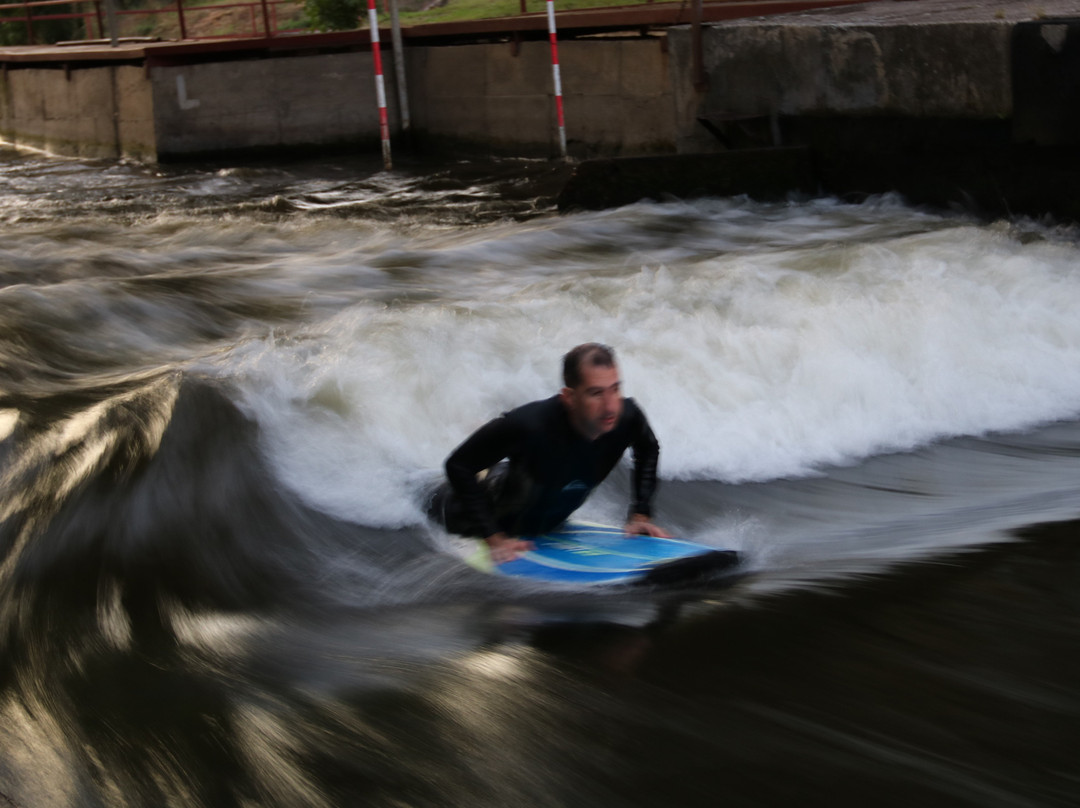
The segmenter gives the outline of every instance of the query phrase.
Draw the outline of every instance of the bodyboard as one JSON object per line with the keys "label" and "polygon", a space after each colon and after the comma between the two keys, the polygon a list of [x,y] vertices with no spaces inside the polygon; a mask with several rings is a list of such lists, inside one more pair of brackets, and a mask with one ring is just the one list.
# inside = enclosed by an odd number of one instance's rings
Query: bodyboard
{"label": "bodyboard", "polygon": [[679,539],[665,539],[642,536],[627,536],[621,528],[583,523],[569,523],[547,534],[521,537],[533,543],[534,549],[509,562],[493,564],[486,544],[480,540],[466,561],[476,568],[499,575],[578,585],[607,584],[674,584],[702,578],[730,568],[737,563],[737,553]]}

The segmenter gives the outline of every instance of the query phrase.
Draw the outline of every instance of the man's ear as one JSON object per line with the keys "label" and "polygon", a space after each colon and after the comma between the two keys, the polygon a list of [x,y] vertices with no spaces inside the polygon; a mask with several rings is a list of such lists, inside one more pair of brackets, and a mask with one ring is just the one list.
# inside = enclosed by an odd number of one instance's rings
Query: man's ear
{"label": "man's ear", "polygon": [[573,390],[568,387],[563,387],[560,392],[560,398],[563,404],[569,408],[572,404],[573,400],[572,398],[573,394]]}

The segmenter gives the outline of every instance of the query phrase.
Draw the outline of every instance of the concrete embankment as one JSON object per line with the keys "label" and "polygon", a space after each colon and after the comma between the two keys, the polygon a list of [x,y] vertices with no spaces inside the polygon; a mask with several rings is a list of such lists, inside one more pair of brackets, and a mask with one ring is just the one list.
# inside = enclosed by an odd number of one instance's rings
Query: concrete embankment
{"label": "concrete embankment", "polygon": [[[785,15],[590,35],[560,43],[570,156],[604,160],[581,164],[559,201],[564,208],[616,205],[646,196],[746,193],[772,197],[788,190],[856,194],[898,190],[918,202],[967,205],[991,212],[1055,213],[1079,221],[1080,143],[1080,0],[914,0],[908,3],[889,0]],[[113,49],[100,46],[0,49],[0,137],[10,143],[62,154],[161,160],[220,154],[334,147],[378,150],[378,125],[371,57],[364,31],[328,37],[287,37],[226,43],[136,43]],[[463,148],[498,154],[550,157],[558,150],[548,48],[542,38],[499,42],[406,40],[406,68],[415,145],[425,150]],[[392,126],[400,120],[392,69],[387,71]]]}
{"label": "concrete embankment", "polygon": [[[81,62],[77,48],[58,54],[71,60],[62,64],[9,63],[0,80],[0,136],[9,143],[69,155],[157,160],[236,151],[326,147],[378,148],[379,132],[371,54],[365,50],[311,54],[300,51],[212,59],[213,54],[183,52],[182,46],[130,49],[134,58],[145,64]],[[425,46],[408,49],[407,71],[412,123],[419,136],[440,145],[460,144],[506,154],[549,155],[556,149],[549,48],[542,42],[445,47]],[[572,147],[581,155],[674,152],[676,134],[663,36],[616,41],[566,42],[561,51],[568,118],[573,121]],[[386,74],[392,128],[400,118],[393,72]]]}
{"label": "concrete embankment", "polygon": [[[211,43],[135,43],[112,49],[99,45],[0,49],[0,138],[11,144],[65,155],[163,160],[237,152],[279,151],[324,148],[379,149],[379,127],[372,59],[366,31],[344,34]],[[420,144],[444,149],[457,146],[509,155],[549,156],[558,151],[549,44],[538,40],[495,43],[407,45],[405,61],[412,129]],[[562,42],[560,54],[567,117],[572,120],[571,147],[576,156],[661,153],[675,152],[677,140],[665,36],[662,32]],[[387,53],[386,86],[392,130],[401,119],[393,70]]]}
{"label": "concrete embankment", "polygon": [[962,205],[993,213],[1052,213],[1080,221],[1080,150],[1080,3],[919,0],[915,2],[882,2],[754,20],[738,20],[705,28],[702,46],[703,77],[691,76],[690,31],[682,28],[670,33],[680,151],[693,152],[727,148],[733,160],[743,147],[798,146],[809,150],[819,188],[834,193],[872,193],[896,190],[919,202]]}
{"label": "concrete embankment", "polygon": [[[369,32],[354,31],[329,34],[291,35],[219,41],[179,41],[69,44],[65,46],[0,48],[0,138],[14,144],[68,155],[170,159],[238,151],[315,149],[330,146],[379,149],[379,127]],[[403,49],[413,132],[427,146],[461,146],[507,154],[550,156],[558,151],[546,15],[540,13],[462,24],[425,25],[405,29]],[[660,2],[622,8],[559,13],[561,71],[571,151],[575,157],[674,153],[678,139],[666,30],[692,15],[684,2]],[[848,3],[855,0],[706,0],[701,12],[705,21]],[[391,123],[401,121],[387,31],[382,32]]]}
{"label": "concrete embankment", "polygon": [[[954,205],[986,214],[1048,214],[1080,222],[1080,2],[1075,1],[994,3],[986,0],[919,0],[915,2],[879,2],[766,18],[734,20],[704,28],[697,68],[691,28],[669,30],[673,102],[676,110],[677,152],[701,154],[701,173],[714,178],[713,193],[775,196],[778,172],[791,165],[789,189],[804,189],[810,174],[815,191],[854,196],[895,191],[920,204]],[[660,161],[632,166],[638,181],[630,183],[618,165],[581,165],[559,199],[562,210],[623,203],[642,197],[696,192],[700,177],[675,185]],[[761,168],[746,176],[746,161]]]}

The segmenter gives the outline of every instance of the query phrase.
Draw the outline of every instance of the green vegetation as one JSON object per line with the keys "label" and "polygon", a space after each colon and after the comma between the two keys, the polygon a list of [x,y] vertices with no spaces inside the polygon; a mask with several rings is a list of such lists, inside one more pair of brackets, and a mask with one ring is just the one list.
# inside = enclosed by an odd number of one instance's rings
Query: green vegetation
{"label": "green vegetation", "polygon": [[[82,18],[62,19],[41,20],[33,23],[34,44],[38,44],[85,38],[84,25]],[[26,10],[22,8],[4,10],[0,15],[0,46],[21,45],[30,44],[26,21],[18,21],[4,22],[5,18],[19,18],[25,16]],[[88,11],[80,4],[53,6],[32,10],[43,16],[48,15],[58,15],[78,13]]]}
{"label": "green vegetation", "polygon": [[[522,13],[522,0],[447,0],[441,5],[415,0],[402,0],[399,4],[400,19],[404,26],[431,23],[443,23],[516,16]],[[365,0],[305,0],[305,7],[313,27],[330,30],[339,30],[356,27],[355,21],[364,14],[367,6]],[[638,5],[654,0],[556,0],[556,11]],[[546,13],[546,0],[525,0],[525,13]],[[378,5],[380,23],[390,19],[386,0],[379,0]]]}
{"label": "green vegetation", "polygon": [[325,30],[330,31],[355,29],[358,25],[358,21],[367,5],[359,0],[305,0],[304,9],[307,15],[308,26],[317,30]]}
{"label": "green vegetation", "polygon": [[[400,14],[403,25],[430,23],[456,22],[519,15],[521,11],[521,0],[448,0],[444,5],[425,10],[407,11],[402,7]],[[653,0],[555,0],[556,11],[608,7],[640,5]],[[542,0],[526,0],[526,13],[546,13],[546,2]],[[379,14],[381,19],[388,15]]]}

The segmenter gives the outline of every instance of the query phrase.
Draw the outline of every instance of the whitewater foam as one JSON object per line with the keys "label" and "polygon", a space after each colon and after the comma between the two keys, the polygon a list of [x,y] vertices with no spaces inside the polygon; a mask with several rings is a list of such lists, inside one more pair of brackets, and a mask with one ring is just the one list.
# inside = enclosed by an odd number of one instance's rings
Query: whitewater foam
{"label": "whitewater foam", "polygon": [[[437,272],[459,275],[431,278],[440,290],[428,299],[362,300],[288,338],[251,342],[230,356],[229,371],[244,377],[248,405],[266,428],[267,446],[283,478],[307,498],[333,513],[370,524],[399,526],[417,520],[416,473],[437,469],[448,452],[473,429],[506,408],[557,392],[559,359],[566,348],[588,339],[609,342],[619,351],[626,391],[643,405],[663,445],[661,472],[666,478],[753,481],[814,474],[815,470],[954,436],[1015,429],[1074,415],[1080,408],[1080,285],[1075,244],[1043,237],[1023,244],[1003,226],[980,226],[879,203],[868,208],[820,203],[765,208],[708,202],[695,209],[679,202],[679,217],[694,213],[693,237],[677,261],[670,237],[672,210],[656,204],[547,223],[494,228],[440,253]],[[576,246],[561,253],[550,248],[550,234],[574,231]],[[580,241],[596,222],[602,249],[588,250]],[[751,245],[754,214],[769,238]],[[517,251],[521,265],[496,272]],[[617,249],[620,226],[630,247]]]}

